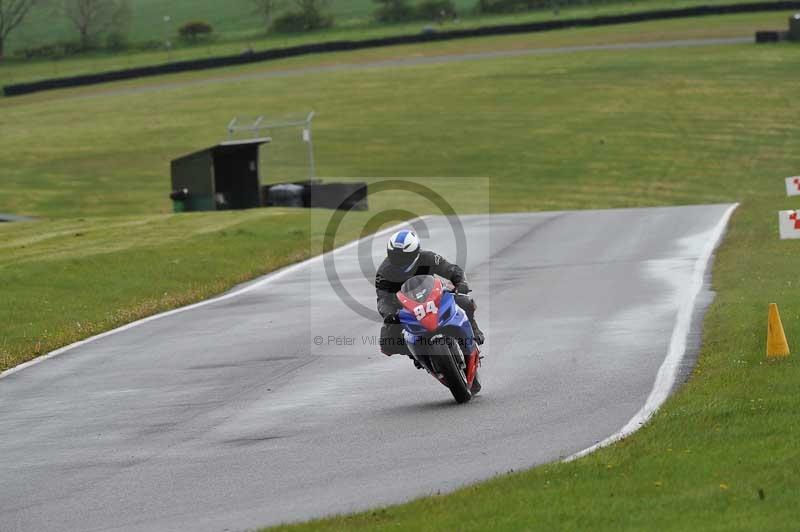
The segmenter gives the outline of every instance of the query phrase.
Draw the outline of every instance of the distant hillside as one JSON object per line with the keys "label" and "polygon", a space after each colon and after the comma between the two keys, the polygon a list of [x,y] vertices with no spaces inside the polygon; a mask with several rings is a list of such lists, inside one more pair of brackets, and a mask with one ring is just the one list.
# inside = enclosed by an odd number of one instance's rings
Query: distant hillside
{"label": "distant hillside", "polygon": [[[133,11],[133,21],[129,37],[131,41],[163,40],[166,35],[175,35],[180,24],[192,20],[202,20],[211,24],[217,34],[225,38],[245,37],[265,32],[261,20],[252,15],[252,4],[247,0],[171,0],[167,1],[151,0],[130,0]],[[66,20],[52,5],[59,1],[54,0],[51,5],[35,8],[26,23],[12,33],[8,42],[9,52],[22,47],[32,47],[54,42],[77,39],[76,33]],[[371,0],[331,0],[330,10],[336,18],[336,26],[361,26],[373,23],[371,16],[377,5]],[[453,0],[457,7],[466,14],[474,7],[476,0]],[[163,21],[166,15],[172,19],[168,24]]]}
{"label": "distant hillside", "polygon": [[[177,30],[184,22],[200,20],[212,24],[217,39],[229,41],[261,37],[267,32],[262,20],[254,14],[251,0],[129,0],[132,8],[133,18],[128,38],[131,43],[153,41],[176,40]],[[28,19],[10,35],[6,43],[7,53],[12,54],[16,50],[60,42],[78,40],[77,33],[56,7],[63,0],[49,0],[34,9]],[[647,9],[647,3],[659,8],[682,7],[696,5],[756,2],[760,0],[553,0],[550,5],[564,7],[568,5],[583,10],[584,16],[598,6],[613,4],[620,12]],[[329,10],[335,17],[335,27],[340,28],[359,28],[378,25],[372,15],[378,5],[372,0],[329,0]],[[477,0],[452,0],[461,18],[474,18]],[[284,6],[291,6],[294,0],[283,0]],[[413,5],[423,0],[408,0]],[[169,16],[169,22],[165,22],[165,16]]]}

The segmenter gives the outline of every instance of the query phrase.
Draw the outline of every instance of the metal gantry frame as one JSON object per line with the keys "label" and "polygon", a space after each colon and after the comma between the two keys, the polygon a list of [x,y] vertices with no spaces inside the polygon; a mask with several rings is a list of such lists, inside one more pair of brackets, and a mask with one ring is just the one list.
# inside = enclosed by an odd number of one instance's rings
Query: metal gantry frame
{"label": "metal gantry frame", "polygon": [[260,137],[268,136],[270,130],[292,128],[302,128],[302,139],[307,145],[309,164],[309,179],[316,179],[316,172],[313,145],[312,123],[316,112],[312,111],[302,120],[291,120],[285,121],[267,122],[264,115],[259,116],[251,123],[241,123],[239,117],[234,117],[229,123],[227,127],[229,139],[234,140],[238,134]]}

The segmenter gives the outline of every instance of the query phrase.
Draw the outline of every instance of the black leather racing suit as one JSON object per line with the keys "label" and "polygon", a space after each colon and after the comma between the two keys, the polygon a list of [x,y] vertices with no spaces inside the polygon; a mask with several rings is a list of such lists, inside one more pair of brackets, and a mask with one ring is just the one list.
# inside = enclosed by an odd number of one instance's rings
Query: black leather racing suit
{"label": "black leather racing suit", "polygon": [[[449,262],[441,256],[431,251],[423,250],[415,267],[410,272],[404,272],[385,259],[377,270],[375,283],[377,298],[378,311],[383,318],[394,316],[402,307],[396,296],[403,283],[412,277],[418,275],[437,275],[447,279],[453,284],[457,292],[455,296],[456,302],[466,313],[474,329],[478,329],[474,316],[476,307],[474,301],[466,294],[469,290],[464,272],[458,265]],[[381,336],[380,343],[382,352],[386,354],[410,354],[403,340],[402,327],[399,323],[385,323],[381,330]]]}

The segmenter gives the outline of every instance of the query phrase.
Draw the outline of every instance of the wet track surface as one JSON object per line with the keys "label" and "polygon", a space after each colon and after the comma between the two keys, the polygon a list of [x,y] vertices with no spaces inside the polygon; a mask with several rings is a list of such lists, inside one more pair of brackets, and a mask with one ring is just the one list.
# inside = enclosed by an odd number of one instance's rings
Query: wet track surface
{"label": "wet track surface", "polygon": [[[319,259],[255,284],[243,293],[126,329],[0,379],[0,531],[99,530],[236,530],[393,503],[573,454],[620,430],[645,404],[671,342],[676,320],[698,261],[729,206],[707,206],[462,217],[468,243],[466,269],[479,306],[478,317],[487,337],[481,395],[465,406],[456,405],[447,390],[403,358],[381,356],[371,344],[380,326],[350,310],[332,290]],[[355,301],[373,307],[375,292],[362,273],[357,253],[382,255],[383,236],[367,246],[351,246],[333,254],[338,275]],[[454,258],[457,253],[448,220],[436,217],[423,220],[424,245]]]}

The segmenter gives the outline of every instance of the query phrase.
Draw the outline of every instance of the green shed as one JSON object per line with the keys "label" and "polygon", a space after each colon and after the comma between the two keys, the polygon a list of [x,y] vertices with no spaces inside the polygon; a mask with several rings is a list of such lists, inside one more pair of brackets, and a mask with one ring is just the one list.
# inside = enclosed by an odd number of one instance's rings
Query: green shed
{"label": "green shed", "polygon": [[269,137],[224,141],[217,145],[177,158],[171,162],[172,193],[170,195],[176,212],[189,211],[202,211],[252,208],[261,206],[261,191],[259,161],[260,146],[271,141]]}

